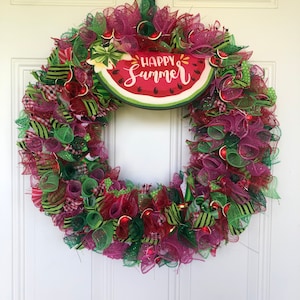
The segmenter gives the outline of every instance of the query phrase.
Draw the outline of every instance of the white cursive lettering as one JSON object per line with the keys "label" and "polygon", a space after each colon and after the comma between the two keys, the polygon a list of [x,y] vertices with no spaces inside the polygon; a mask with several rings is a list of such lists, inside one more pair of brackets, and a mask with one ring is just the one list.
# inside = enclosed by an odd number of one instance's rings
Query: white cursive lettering
{"label": "white cursive lettering", "polygon": [[[132,87],[136,84],[137,78],[141,78],[146,81],[152,79],[155,83],[159,83],[163,78],[167,83],[171,83],[173,79],[181,78],[179,79],[183,85],[188,85],[191,80],[191,75],[186,73],[185,69],[182,65],[180,61],[174,62],[174,56],[172,60],[165,61],[168,63],[170,62],[172,66],[176,66],[177,70],[173,68],[169,68],[164,70],[148,70],[150,71],[144,69],[140,71],[137,71],[141,66],[144,67],[153,63],[148,60],[140,60],[142,65],[136,64],[132,65],[129,69],[124,69],[128,71],[129,77],[124,82],[124,86],[128,87]],[[159,62],[164,64],[163,59]],[[162,56],[165,57],[171,58],[167,56]],[[148,57],[143,57],[146,58]]]}

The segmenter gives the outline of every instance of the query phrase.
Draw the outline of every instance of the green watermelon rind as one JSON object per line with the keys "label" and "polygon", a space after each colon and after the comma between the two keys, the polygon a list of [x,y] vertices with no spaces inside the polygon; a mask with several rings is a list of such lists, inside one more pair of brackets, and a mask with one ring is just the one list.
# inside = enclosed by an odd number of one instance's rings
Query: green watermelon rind
{"label": "green watermelon rind", "polygon": [[[208,59],[205,59],[205,67],[199,79],[194,83],[192,87],[179,93],[175,95],[165,96],[161,97],[145,95],[137,94],[128,91],[124,89],[120,86],[112,79],[107,69],[102,69],[97,75],[102,85],[117,98],[121,101],[137,107],[151,109],[168,109],[183,106],[194,100],[202,94],[207,88],[210,84],[214,74],[214,69],[209,63]],[[181,96],[181,99],[177,100],[173,100],[178,97]]]}

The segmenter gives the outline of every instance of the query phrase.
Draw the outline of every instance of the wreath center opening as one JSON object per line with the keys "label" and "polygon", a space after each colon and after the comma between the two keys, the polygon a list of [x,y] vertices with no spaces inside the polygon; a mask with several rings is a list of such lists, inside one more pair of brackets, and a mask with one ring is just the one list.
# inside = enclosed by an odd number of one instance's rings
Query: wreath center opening
{"label": "wreath center opening", "polygon": [[[114,116],[108,127],[109,136],[106,144],[113,153],[109,154],[111,165],[121,167],[120,177],[132,180],[135,184],[146,184],[156,185],[157,183],[168,184],[172,176],[169,169],[173,169],[173,164],[180,164],[180,162],[171,162],[171,156],[178,156],[177,154],[171,155],[178,150],[173,148],[174,144],[171,132],[176,129],[171,127],[177,124],[171,120],[172,110],[147,110],[128,105],[124,105],[114,113]],[[111,149],[110,143],[114,143],[114,149]]]}

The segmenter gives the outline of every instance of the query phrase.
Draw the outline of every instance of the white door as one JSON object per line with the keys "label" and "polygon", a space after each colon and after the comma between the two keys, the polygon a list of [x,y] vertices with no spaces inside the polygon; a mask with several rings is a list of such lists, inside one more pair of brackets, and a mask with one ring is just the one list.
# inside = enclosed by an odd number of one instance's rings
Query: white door
{"label": "white door", "polygon": [[[0,280],[1,300],[45,300],[56,299],[77,300],[164,299],[173,300],[219,299],[264,300],[299,299],[300,258],[298,254],[300,243],[298,210],[300,206],[298,189],[300,174],[298,127],[300,104],[299,88],[300,22],[299,16],[300,4],[297,0],[171,0],[167,3],[161,0],[155,2],[161,7],[167,4],[174,10],[193,13],[200,12],[203,23],[211,24],[217,19],[234,34],[238,45],[248,45],[254,52],[252,60],[266,69],[270,85],[274,86],[278,95],[277,113],[283,133],[280,145],[280,163],[273,168],[279,182],[278,190],[282,198],[280,202],[269,202],[268,209],[264,215],[255,216],[246,232],[242,234],[239,242],[220,247],[215,258],[209,258],[205,263],[196,261],[179,269],[157,268],[144,275],[136,268],[124,268],[121,261],[112,261],[98,254],[82,251],[69,250],[62,240],[62,234],[51,224],[51,220],[39,212],[32,204],[28,193],[29,181],[22,176],[15,144],[17,137],[15,121],[21,108],[21,100],[27,83],[33,80],[29,72],[45,63],[45,58],[49,56],[53,43],[50,37],[58,37],[70,28],[78,26],[89,12],[93,13],[104,8],[125,3],[119,0],[2,0],[0,6],[1,60],[0,83],[1,119],[1,161],[0,256],[1,276]],[[183,141],[188,134],[188,125],[180,121],[181,110],[163,111],[150,111],[128,107],[117,112],[107,136],[112,165],[120,165],[124,177],[136,181],[168,183],[173,172],[178,170],[187,161],[188,153]]]}

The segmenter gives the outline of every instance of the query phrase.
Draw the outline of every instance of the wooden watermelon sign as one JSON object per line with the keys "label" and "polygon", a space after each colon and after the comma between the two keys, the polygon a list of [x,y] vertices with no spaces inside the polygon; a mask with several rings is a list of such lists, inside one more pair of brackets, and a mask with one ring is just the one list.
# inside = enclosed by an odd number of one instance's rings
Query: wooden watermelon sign
{"label": "wooden watermelon sign", "polygon": [[213,75],[213,69],[209,63],[208,59],[200,58],[187,54],[154,52],[137,52],[134,56],[126,55],[126,57],[117,61],[115,65],[111,65],[106,68],[101,68],[97,74],[102,84],[113,94],[121,100],[133,105],[144,108],[157,109],[166,109],[184,105],[193,100],[205,91],[211,80]]}

